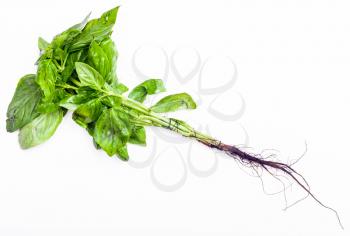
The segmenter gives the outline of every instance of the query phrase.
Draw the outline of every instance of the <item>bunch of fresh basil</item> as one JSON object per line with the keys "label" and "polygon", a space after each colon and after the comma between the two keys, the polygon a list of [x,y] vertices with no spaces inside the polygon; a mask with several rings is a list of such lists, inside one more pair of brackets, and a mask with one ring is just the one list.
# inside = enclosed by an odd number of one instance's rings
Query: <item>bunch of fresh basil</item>
{"label": "bunch of fresh basil", "polygon": [[[101,148],[110,156],[115,154],[123,160],[127,160],[129,156],[127,150],[127,143],[146,145],[145,125],[159,126],[175,130],[184,135],[189,133],[189,129],[184,122],[157,116],[156,113],[169,112],[185,108],[194,109],[196,105],[190,96],[184,93],[167,96],[149,109],[142,104],[147,95],[165,91],[163,83],[160,79],[150,79],[137,86],[129,93],[128,98],[121,95],[129,89],[117,80],[116,71],[116,62],[118,54],[115,45],[110,36],[117,17],[118,7],[105,12],[100,18],[88,21],[88,17],[82,22],[71,27],[57,36],[50,43],[39,37],[38,44],[40,56],[37,62],[37,73],[23,76],[19,82],[7,112],[7,132],[13,132],[19,129],[19,142],[22,148],[26,149],[42,143],[52,136],[68,110],[73,110],[73,120],[88,131],[93,138],[94,143],[97,148]],[[184,127],[180,130],[179,125]]]}

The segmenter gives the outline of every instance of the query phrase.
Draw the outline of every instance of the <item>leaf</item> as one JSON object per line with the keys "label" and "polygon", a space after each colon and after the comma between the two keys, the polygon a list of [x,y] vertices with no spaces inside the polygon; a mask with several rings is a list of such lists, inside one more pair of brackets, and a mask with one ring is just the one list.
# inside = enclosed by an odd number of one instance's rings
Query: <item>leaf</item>
{"label": "leaf", "polygon": [[130,138],[128,142],[133,144],[146,145],[146,132],[144,127],[140,126],[133,126],[131,130],[131,133]]}
{"label": "leaf", "polygon": [[58,103],[58,105],[69,110],[74,110],[81,104],[89,100],[88,99],[80,95],[72,95],[62,100]]}
{"label": "leaf", "polygon": [[102,97],[101,101],[103,104],[111,108],[113,107],[117,107],[121,105],[122,101],[122,98],[114,96],[107,96],[103,98]]}
{"label": "leaf", "polygon": [[159,101],[153,106],[150,108],[152,112],[161,113],[171,112],[183,109],[194,109],[196,108],[196,104],[193,100],[191,96],[186,93],[180,93],[178,94],[170,95],[165,97]]}
{"label": "leaf", "polygon": [[93,143],[94,147],[98,150],[102,149],[101,148],[96,142],[93,138]]}
{"label": "leaf", "polygon": [[51,43],[52,48],[54,49],[58,48],[62,48],[68,44],[70,44],[80,33],[81,35],[81,30],[73,28],[71,28],[67,30],[58,35],[55,36]]}
{"label": "leaf", "polygon": [[76,24],[69,28],[70,29],[82,30],[86,25],[91,14],[91,11],[83,20],[83,21],[77,24]]}
{"label": "leaf", "polygon": [[99,42],[103,40],[111,34],[113,26],[114,26],[116,19],[119,7],[116,7],[104,13],[103,13],[101,17],[97,19],[90,20],[86,25],[79,36],[75,38],[71,45],[69,50],[72,51],[82,48],[90,44],[92,42],[91,41],[95,40]]}
{"label": "leaf", "polygon": [[53,57],[56,61],[60,61],[62,63],[64,62],[65,58],[67,55],[65,51],[60,48],[57,48],[53,50]]}
{"label": "leaf", "polygon": [[110,63],[112,69],[115,66],[118,55],[118,53],[115,46],[114,42],[110,38],[106,38],[108,39],[103,40],[100,45],[103,50],[107,56],[111,64]]}
{"label": "leaf", "polygon": [[128,87],[125,85],[121,83],[119,83],[113,88],[115,88],[114,91],[118,94],[122,94],[128,91]]}
{"label": "leaf", "polygon": [[62,100],[58,103],[59,106],[69,110],[75,110],[78,106],[80,104],[75,101],[77,97],[77,95],[71,95],[71,96],[66,98]]}
{"label": "leaf", "polygon": [[71,96],[71,94],[65,90],[65,88],[60,87],[56,87],[55,89],[55,93],[53,101],[56,103],[57,103],[63,99],[64,99]]}
{"label": "leaf", "polygon": [[128,161],[129,160],[129,156],[126,144],[124,144],[122,145],[117,147],[117,153],[116,153],[119,158],[120,159],[124,161]]}
{"label": "leaf", "polygon": [[39,103],[38,110],[41,113],[49,113],[54,111],[58,109],[59,108],[58,105],[52,102],[44,102],[40,104]]}
{"label": "leaf", "polygon": [[102,104],[99,99],[93,99],[89,101],[88,102],[81,105],[74,111],[73,116],[73,120],[81,126],[85,128],[87,127],[87,124],[91,123],[97,120],[100,116],[104,108]]}
{"label": "leaf", "polygon": [[81,32],[88,22],[89,16],[90,18],[91,13],[89,13],[83,20],[83,21],[79,23],[74,25],[58,35],[56,35],[51,44],[54,45],[51,47],[56,48],[62,48],[68,44],[70,44],[74,38],[78,36]]}
{"label": "leaf", "polygon": [[119,83],[115,81],[111,84],[106,83],[104,86],[107,91],[117,94],[122,94],[126,92],[127,90],[128,92],[128,87],[121,83]]}
{"label": "leaf", "polygon": [[94,131],[96,123],[97,122],[92,122],[88,124],[87,125],[86,129],[91,136],[95,135],[94,134]]}
{"label": "leaf", "polygon": [[88,87],[81,87],[77,90],[77,94],[73,95],[66,96],[66,97],[58,101],[58,105],[65,108],[70,110],[74,110],[80,105],[87,102],[92,99],[99,97],[101,94],[97,91]]}
{"label": "leaf", "polygon": [[73,53],[70,53],[67,58],[64,69],[62,72],[62,81],[64,82],[68,81],[74,71],[76,62],[85,62],[87,58],[87,50],[82,49]]}
{"label": "leaf", "polygon": [[41,102],[38,106],[37,110],[41,113],[49,113],[59,109],[59,102],[71,96],[68,92],[66,92],[63,88],[57,87],[55,90],[54,96],[52,100],[53,101],[41,101]]}
{"label": "leaf", "polygon": [[128,127],[124,122],[118,115],[117,111],[113,109],[108,109],[103,111],[102,115],[99,118],[96,123],[94,131],[94,139],[99,146],[110,156],[111,156],[117,153],[123,156],[124,160],[126,158],[125,154],[125,150],[123,147],[126,143],[130,135]]}
{"label": "leaf", "polygon": [[58,49],[64,49],[65,53],[66,52],[67,46],[71,44],[74,39],[80,34],[81,34],[82,29],[85,27],[87,22],[90,15],[90,13],[82,22],[75,25],[74,25],[61,33],[55,36],[51,43],[45,49],[44,53],[42,53],[37,62],[37,63],[41,60],[48,59],[52,59],[54,51]]}
{"label": "leaf", "polygon": [[40,51],[45,51],[46,49],[49,45],[49,43],[45,40],[43,38],[39,37],[38,40],[38,47]]}
{"label": "leaf", "polygon": [[37,72],[36,82],[40,87],[44,94],[45,100],[50,101],[52,100],[55,92],[55,85],[57,78],[58,74],[57,73],[57,69],[52,60],[49,59],[45,60],[39,61]]}
{"label": "leaf", "polygon": [[[90,14],[80,23],[76,24],[59,34],[55,36],[50,45],[49,43],[45,48],[45,52],[41,55],[38,61],[52,58],[52,54],[54,50],[61,49],[65,49],[67,45],[71,44],[73,40],[74,39],[80,34],[82,30],[86,25],[87,22],[90,15]],[[41,38],[39,38],[39,48],[42,52],[41,48],[42,46],[40,45],[45,45],[45,41],[47,43],[46,41]]]}
{"label": "leaf", "polygon": [[165,88],[162,80],[158,79],[151,79],[147,80],[137,86],[130,92],[128,97],[134,100],[142,103],[145,99],[147,95],[150,95],[165,91]]}
{"label": "leaf", "polygon": [[116,63],[118,55],[114,42],[109,38],[107,39],[102,41],[100,45],[103,50],[107,56],[109,60],[110,66],[109,64],[110,70],[108,74],[107,74],[105,79],[107,82],[107,83],[111,84],[117,80],[116,71]]}
{"label": "leaf", "polygon": [[120,135],[123,140],[126,143],[130,136],[130,126],[129,121],[130,117],[128,113],[123,110],[122,108],[118,107],[117,108],[113,108],[111,109],[112,114],[117,121],[118,119],[118,124]]}
{"label": "leaf", "polygon": [[88,56],[90,63],[93,67],[94,68],[101,74],[104,79],[108,73],[109,73],[111,69],[109,59],[102,48],[95,42],[97,41],[92,41],[92,42],[89,49]]}
{"label": "leaf", "polygon": [[63,111],[60,109],[53,112],[49,113],[42,114],[29,123],[20,130],[19,137],[19,141],[21,148],[26,149],[33,147],[42,143],[49,139],[53,135],[61,121],[63,116]]}
{"label": "leaf", "polygon": [[36,76],[32,73],[21,78],[17,85],[15,93],[8,107],[7,113],[6,128],[8,132],[13,132],[21,128],[30,122],[39,115],[38,110],[37,112],[37,107],[41,100],[42,96],[40,88],[35,81]]}
{"label": "leaf", "polygon": [[75,64],[77,73],[82,86],[86,86],[99,90],[103,87],[104,83],[103,77],[102,77],[100,73],[90,66],[88,64],[80,62],[76,62]]}

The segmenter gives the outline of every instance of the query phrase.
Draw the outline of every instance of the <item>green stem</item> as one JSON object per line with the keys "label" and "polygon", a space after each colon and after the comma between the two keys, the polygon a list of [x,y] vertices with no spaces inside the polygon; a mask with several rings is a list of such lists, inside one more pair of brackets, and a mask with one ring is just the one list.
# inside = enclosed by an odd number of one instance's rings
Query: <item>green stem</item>
{"label": "green stem", "polygon": [[121,103],[126,107],[136,110],[142,114],[139,118],[142,121],[149,121],[148,125],[156,126],[165,128],[173,131],[185,137],[193,138],[201,142],[209,144],[217,145],[218,141],[209,136],[202,133],[196,130],[186,123],[172,118],[165,117],[153,112],[148,108],[142,104],[138,102],[118,94],[108,92],[104,91],[108,95],[117,97],[121,99]]}
{"label": "green stem", "polygon": [[67,84],[56,84],[56,86],[64,88],[77,90],[78,88],[74,86]]}

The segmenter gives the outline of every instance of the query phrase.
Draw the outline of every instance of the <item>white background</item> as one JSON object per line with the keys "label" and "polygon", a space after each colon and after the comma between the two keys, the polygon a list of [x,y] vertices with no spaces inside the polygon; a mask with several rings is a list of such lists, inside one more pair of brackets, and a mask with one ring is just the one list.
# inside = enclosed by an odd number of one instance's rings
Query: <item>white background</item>
{"label": "white background", "polygon": [[[0,235],[148,235],[266,235],[309,235],[314,232],[320,235],[345,235],[350,227],[349,181],[350,85],[350,2],[345,0],[269,0],[163,1],[159,0],[133,1],[24,1],[1,1],[0,18],[0,52],[1,78],[0,95]],[[228,123],[210,117],[206,112],[205,101],[203,110],[180,113],[178,117],[204,125],[209,124],[214,135],[234,144],[237,136],[233,131],[237,125],[243,125],[249,134],[250,145],[257,153],[266,148],[273,148],[280,151],[279,158],[283,160],[300,155],[308,143],[307,155],[295,166],[308,180],[314,193],[325,203],[338,210],[346,231],[341,230],[333,213],[323,208],[310,198],[286,211],[282,210],[284,206],[283,195],[269,196],[262,191],[259,179],[251,177],[244,172],[231,160],[220,157],[218,168],[213,175],[203,179],[189,173],[184,186],[173,192],[164,192],[155,187],[150,177],[150,168],[138,169],[95,150],[88,135],[67,116],[52,139],[39,147],[24,151],[19,148],[16,134],[5,133],[6,110],[18,80],[23,74],[35,72],[34,62],[39,54],[36,45],[38,35],[48,39],[73,24],[79,22],[89,11],[95,17],[118,4],[122,4],[113,36],[119,49],[118,75],[126,85],[135,85],[138,81],[131,66],[131,59],[135,49],[145,44],[154,44],[170,53],[183,46],[197,49],[203,59],[215,55],[231,57],[237,63],[238,79],[234,87],[245,98],[246,110],[240,121]],[[168,91],[196,91],[196,83],[185,85],[173,82],[174,76],[169,74]],[[150,59],[141,66],[152,75],[161,75],[164,67]],[[186,144],[174,145],[161,141],[156,153],[166,148],[178,147],[181,152],[187,151]],[[150,149],[131,149],[131,160],[136,160]],[[200,158],[212,155],[211,151],[196,144]],[[221,100],[220,109],[228,109],[231,104],[230,93],[225,93],[229,101]],[[214,84],[221,79],[214,77],[205,83]],[[296,188],[286,196],[291,196],[297,192]],[[218,75],[224,74],[218,64]],[[173,167],[170,171],[184,170]],[[167,156],[170,164],[173,156]]]}

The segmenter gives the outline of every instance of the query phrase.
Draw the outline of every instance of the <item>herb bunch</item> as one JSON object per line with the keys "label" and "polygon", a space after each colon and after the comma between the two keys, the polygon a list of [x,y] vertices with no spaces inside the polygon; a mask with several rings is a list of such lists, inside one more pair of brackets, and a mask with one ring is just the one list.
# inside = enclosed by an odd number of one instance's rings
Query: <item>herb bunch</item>
{"label": "herb bunch", "polygon": [[196,109],[196,104],[188,93],[175,94],[164,97],[151,107],[146,107],[143,103],[147,96],[166,91],[162,80],[156,79],[149,79],[138,85],[125,95],[129,88],[118,80],[116,73],[116,62],[118,54],[111,36],[119,8],[117,7],[106,12],[99,18],[88,21],[88,16],[82,22],[71,27],[54,37],[50,43],[39,37],[38,42],[40,55],[37,61],[37,73],[23,76],[19,81],[14,95],[8,107],[6,125],[8,133],[19,130],[19,144],[24,149],[31,148],[48,140],[55,132],[68,110],[73,112],[72,117],[75,122],[86,130],[92,136],[95,147],[103,150],[110,156],[116,155],[122,160],[127,161],[129,157],[127,147],[128,143],[146,146],[146,135],[145,126],[154,126],[168,129],[188,138],[192,138],[207,146],[224,152],[241,163],[254,169],[261,168],[277,178],[277,172],[284,174],[296,183],[321,205],[335,212],[338,218],[337,212],[320,202],[311,192],[307,181],[290,165],[243,151],[235,146],[226,144],[194,129],[184,121],[160,115],[182,109]]}

